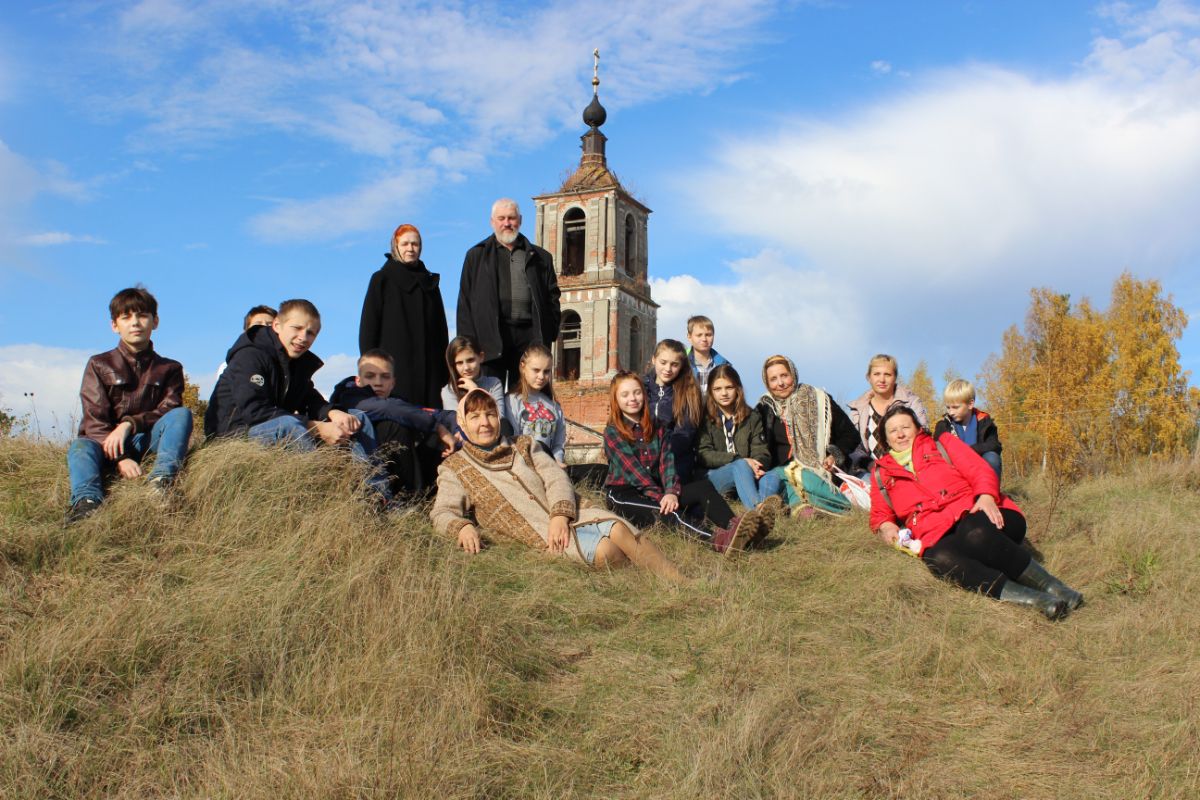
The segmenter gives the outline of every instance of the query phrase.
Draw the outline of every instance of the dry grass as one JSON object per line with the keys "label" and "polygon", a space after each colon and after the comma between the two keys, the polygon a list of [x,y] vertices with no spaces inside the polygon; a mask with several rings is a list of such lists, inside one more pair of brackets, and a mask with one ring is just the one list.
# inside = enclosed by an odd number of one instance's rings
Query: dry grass
{"label": "dry grass", "polygon": [[137,485],[119,486],[99,516],[67,530],[60,525],[67,492],[62,449],[3,440],[0,455],[0,794],[7,797],[651,797],[1200,797],[1200,612],[1195,610],[1200,559],[1200,472],[1183,466],[1157,467],[1079,485],[1045,518],[1049,498],[1037,485],[1023,487],[1035,545],[1052,569],[1087,592],[1089,605],[1061,624],[935,582],[915,561],[874,544],[860,520],[787,523],[774,548],[732,564],[668,535],[659,540],[697,581],[677,589],[635,572],[591,573],[502,544],[471,559],[433,535],[422,517],[382,520],[355,495],[355,471],[337,452],[288,457],[236,442],[200,450],[191,458],[175,508],[159,511]]}

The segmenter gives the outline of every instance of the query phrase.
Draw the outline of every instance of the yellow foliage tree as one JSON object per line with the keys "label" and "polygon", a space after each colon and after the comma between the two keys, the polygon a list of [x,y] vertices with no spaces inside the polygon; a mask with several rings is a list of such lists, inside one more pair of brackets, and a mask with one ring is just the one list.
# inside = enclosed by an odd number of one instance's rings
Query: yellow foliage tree
{"label": "yellow foliage tree", "polygon": [[1110,463],[1146,454],[1173,455],[1183,452],[1195,427],[1185,374],[1180,368],[1175,344],[1186,322],[1183,312],[1162,296],[1158,282],[1139,282],[1127,273],[1116,280],[1109,310],[1101,314],[1085,299],[1073,308],[1069,296],[1042,289],[1033,290],[1023,332],[1011,327],[1004,335],[1000,355],[988,359],[980,383],[1005,443],[1005,462],[1020,474],[1039,468],[1055,477],[1070,478],[1082,472],[1098,472]]}
{"label": "yellow foliage tree", "polygon": [[183,405],[192,412],[194,424],[193,426],[194,436],[202,436],[204,417],[209,403],[201,398],[198,385],[191,381],[190,377],[185,374],[185,384],[183,396]]}
{"label": "yellow foliage tree", "polygon": [[1139,281],[1126,271],[1114,283],[1108,317],[1113,349],[1112,372],[1114,399],[1112,428],[1114,450],[1119,457],[1141,453],[1172,455],[1185,448],[1195,425],[1195,417],[1188,391],[1187,375],[1181,368],[1175,342],[1181,337],[1187,322],[1187,315],[1161,294],[1159,281]]}
{"label": "yellow foliage tree", "polygon": [[936,420],[940,415],[941,405],[938,401],[926,361],[922,358],[905,383],[908,387],[918,398],[924,406],[928,414],[930,429],[934,427]]}

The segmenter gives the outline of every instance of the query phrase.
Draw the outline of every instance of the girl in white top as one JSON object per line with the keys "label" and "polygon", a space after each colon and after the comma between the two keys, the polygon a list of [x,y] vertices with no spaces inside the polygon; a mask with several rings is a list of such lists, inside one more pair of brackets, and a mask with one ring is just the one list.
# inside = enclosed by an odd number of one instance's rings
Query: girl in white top
{"label": "girl in white top", "polygon": [[498,406],[502,406],[504,398],[503,385],[499,379],[482,375],[482,366],[485,354],[473,338],[466,336],[458,336],[449,342],[446,352],[446,361],[451,381],[442,388],[441,395],[444,410],[456,412],[460,400],[473,388],[483,389],[495,398]]}
{"label": "girl in white top", "polygon": [[566,428],[561,407],[554,399],[551,382],[552,352],[542,344],[532,344],[524,351],[520,359],[518,386],[506,396],[503,406],[504,415],[516,436],[528,436],[541,446],[561,465],[565,465]]}

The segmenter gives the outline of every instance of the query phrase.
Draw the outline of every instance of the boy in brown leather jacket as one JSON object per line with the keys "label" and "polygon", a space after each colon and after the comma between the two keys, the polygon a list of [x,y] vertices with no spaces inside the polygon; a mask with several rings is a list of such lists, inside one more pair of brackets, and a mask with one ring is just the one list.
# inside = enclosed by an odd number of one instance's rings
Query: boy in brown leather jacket
{"label": "boy in brown leather jacket", "polygon": [[81,390],[82,417],[78,437],[71,444],[67,455],[71,492],[67,523],[74,523],[97,511],[103,498],[102,475],[114,469],[123,479],[143,476],[141,461],[150,452],[156,453],[155,464],[147,479],[151,487],[164,494],[178,473],[186,455],[193,424],[191,412],[182,406],[184,375],[181,363],[161,357],[154,351],[150,336],[158,326],[157,301],[143,286],[118,291],[109,304],[112,329],[119,337],[117,348],[91,357],[85,367]]}

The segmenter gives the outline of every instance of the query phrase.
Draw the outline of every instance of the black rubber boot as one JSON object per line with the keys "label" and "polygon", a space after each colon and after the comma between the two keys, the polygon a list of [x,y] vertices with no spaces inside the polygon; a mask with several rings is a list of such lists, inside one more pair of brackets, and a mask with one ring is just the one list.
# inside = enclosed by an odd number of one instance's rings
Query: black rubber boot
{"label": "black rubber boot", "polygon": [[1029,565],[1018,578],[1018,582],[1032,588],[1048,593],[1065,601],[1069,610],[1073,611],[1083,603],[1084,598],[1082,594],[1068,586],[1049,572],[1035,560],[1031,560]]}
{"label": "black rubber boot", "polygon": [[999,599],[1004,602],[1030,606],[1042,612],[1048,619],[1057,620],[1066,616],[1070,611],[1066,601],[1043,591],[1023,585],[1012,580],[1007,580],[1000,593]]}

